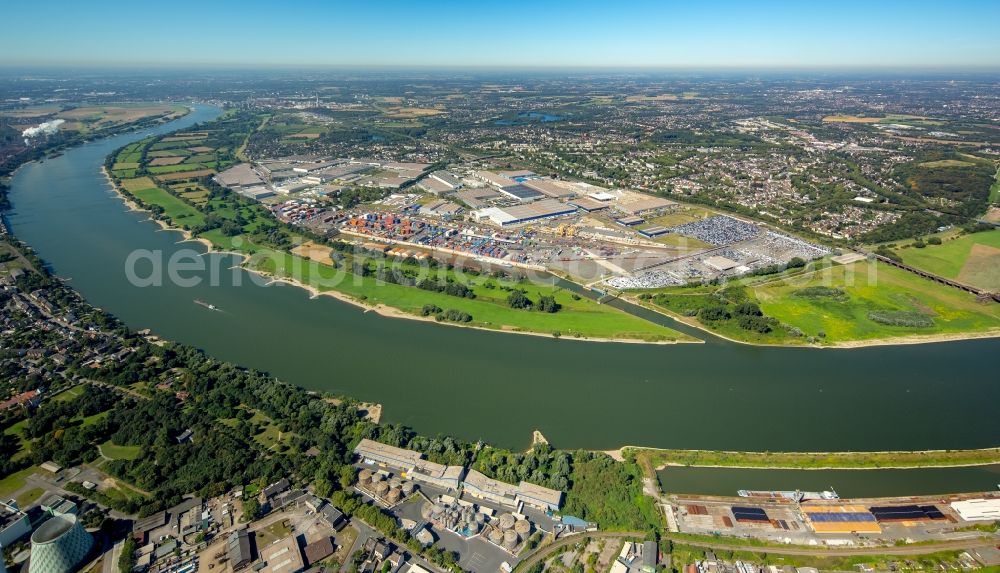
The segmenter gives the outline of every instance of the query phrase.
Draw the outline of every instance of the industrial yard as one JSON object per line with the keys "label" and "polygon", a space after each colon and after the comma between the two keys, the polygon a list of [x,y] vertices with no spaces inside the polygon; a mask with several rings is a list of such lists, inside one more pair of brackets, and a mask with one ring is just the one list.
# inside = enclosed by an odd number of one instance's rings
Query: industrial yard
{"label": "industrial yard", "polygon": [[983,533],[976,528],[977,524],[990,524],[1000,516],[1000,494],[986,494],[840,500],[824,500],[817,497],[795,500],[764,492],[752,492],[748,497],[733,498],[681,495],[670,496],[671,505],[667,510],[678,531],[684,533],[718,535],[765,540],[776,543],[807,546],[846,547],[865,547],[899,543],[907,544],[935,540],[953,541],[975,539]]}
{"label": "industrial yard", "polygon": [[[269,207],[278,219],[323,235],[371,240],[408,247],[424,248],[442,255],[461,255],[488,262],[564,273],[588,283],[604,282],[606,289],[653,288],[742,275],[764,266],[784,264],[796,257],[809,260],[829,255],[831,250],[757,224],[703,210],[695,216],[674,201],[632,190],[603,188],[587,183],[542,177],[528,170],[495,172],[458,164],[446,170],[430,171],[431,165],[382,161],[308,157],[283,159],[238,165],[216,176],[216,182]],[[352,187],[385,189],[384,195],[364,204],[343,200]],[[384,179],[372,178],[371,173],[381,173]],[[665,226],[667,220],[679,223]]]}

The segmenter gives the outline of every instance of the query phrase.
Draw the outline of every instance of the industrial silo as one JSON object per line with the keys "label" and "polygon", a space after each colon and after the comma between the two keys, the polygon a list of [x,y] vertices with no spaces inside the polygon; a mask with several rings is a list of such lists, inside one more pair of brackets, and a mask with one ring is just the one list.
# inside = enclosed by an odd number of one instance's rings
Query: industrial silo
{"label": "industrial silo", "polygon": [[394,488],[390,488],[385,497],[386,501],[392,504],[398,502],[401,497],[401,490]]}
{"label": "industrial silo", "polygon": [[521,537],[526,538],[530,532],[531,528],[531,525],[529,521],[523,519],[517,521],[514,526],[514,531],[518,533]]}
{"label": "industrial silo", "polygon": [[402,485],[402,491],[404,495],[408,496],[414,493],[416,486],[413,481],[405,481]]}
{"label": "industrial silo", "polygon": [[516,521],[516,519],[513,515],[509,514],[502,514],[499,519],[499,528],[503,530],[508,530],[512,529]]}
{"label": "industrial silo", "polygon": [[40,526],[31,536],[31,555],[28,573],[64,573],[75,570],[85,559],[93,544],[93,538],[84,529],[74,514],[65,514],[51,518]]}
{"label": "industrial silo", "polygon": [[508,530],[503,533],[503,539],[502,546],[507,549],[510,550],[514,549],[517,545],[519,540],[519,536],[514,530]]}

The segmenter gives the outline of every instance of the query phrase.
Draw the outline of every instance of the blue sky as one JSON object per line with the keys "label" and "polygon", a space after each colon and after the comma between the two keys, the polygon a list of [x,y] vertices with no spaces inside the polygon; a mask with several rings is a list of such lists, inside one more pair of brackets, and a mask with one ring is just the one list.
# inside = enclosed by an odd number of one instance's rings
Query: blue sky
{"label": "blue sky", "polygon": [[18,0],[5,2],[0,9],[5,25],[0,40],[0,65],[57,64],[251,65],[531,67],[794,68],[829,67],[949,68],[954,66],[1000,68],[1000,0],[901,1],[722,1],[696,0],[624,1],[415,1],[259,1],[172,0],[168,2],[89,0]]}

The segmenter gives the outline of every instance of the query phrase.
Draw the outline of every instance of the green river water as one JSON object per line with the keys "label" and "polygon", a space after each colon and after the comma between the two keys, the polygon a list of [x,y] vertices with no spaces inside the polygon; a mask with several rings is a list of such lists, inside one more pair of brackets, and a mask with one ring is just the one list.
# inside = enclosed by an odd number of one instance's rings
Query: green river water
{"label": "green river water", "polygon": [[[378,316],[325,296],[313,300],[305,290],[285,285],[259,286],[244,271],[225,271],[221,285],[135,287],[126,279],[125,260],[135,248],[169,255],[181,249],[205,250],[199,243],[179,243],[179,234],[161,231],[145,214],[127,211],[99,171],[105,157],[119,147],[153,133],[180,129],[219,115],[216,108],[198,105],[191,114],[168,125],[85,144],[56,158],[24,166],[13,178],[8,221],[14,231],[91,302],[115,314],[134,329],[149,328],[157,335],[197,346],[219,358],[266,371],[304,388],[337,392],[384,405],[384,420],[404,423],[427,435],[441,433],[512,447],[527,447],[532,429],[539,429],[556,447],[605,449],[628,445],[699,449],[806,451],[973,448],[1000,445],[1000,385],[996,374],[1000,340],[979,340],[938,344],[845,350],[751,347],[709,338],[706,344],[672,346],[598,343],[486,332]],[[226,270],[237,261],[229,255],[208,255],[210,266]],[[197,298],[220,307],[217,313],[194,303]]]}
{"label": "green river water", "polygon": [[657,472],[661,487],[669,493],[735,496],[739,490],[823,491],[832,488],[844,498],[932,495],[973,492],[995,491],[1000,483],[1000,465],[942,468],[851,470],[804,470],[686,467],[667,467]]}

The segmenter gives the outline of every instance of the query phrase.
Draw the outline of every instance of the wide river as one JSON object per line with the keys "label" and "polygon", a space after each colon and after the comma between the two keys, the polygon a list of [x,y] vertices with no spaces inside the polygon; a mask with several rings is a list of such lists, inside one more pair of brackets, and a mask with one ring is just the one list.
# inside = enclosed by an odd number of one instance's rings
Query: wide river
{"label": "wide river", "polygon": [[[180,129],[219,115],[216,108],[197,105],[193,113],[168,125],[88,143],[57,158],[23,166],[13,179],[8,221],[15,232],[92,303],[115,314],[134,329],[149,328],[157,335],[200,347],[218,358],[264,370],[304,388],[330,391],[384,404],[384,420],[406,424],[425,434],[444,433],[510,447],[526,447],[532,429],[538,429],[558,447],[603,449],[632,445],[701,449],[801,451],[976,448],[1000,445],[1000,387],[997,363],[1000,339],[850,350],[762,348],[734,344],[709,337],[708,344],[671,346],[597,343],[478,331],[379,316],[327,297],[311,299],[306,291],[291,286],[257,286],[244,272],[226,273],[221,285],[134,287],[126,277],[126,259],[136,248],[162,252],[165,259],[180,249],[205,250],[199,243],[181,243],[179,234],[162,231],[142,213],[127,211],[99,171],[105,157],[117,148],[151,133]],[[206,258],[225,269],[232,265],[232,256],[212,255]],[[197,298],[220,307],[219,313],[194,303]]]}

